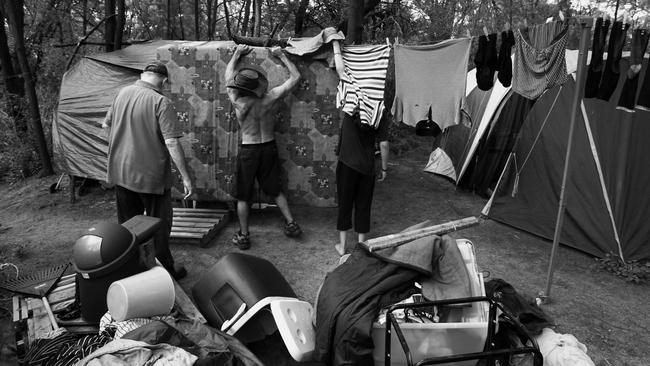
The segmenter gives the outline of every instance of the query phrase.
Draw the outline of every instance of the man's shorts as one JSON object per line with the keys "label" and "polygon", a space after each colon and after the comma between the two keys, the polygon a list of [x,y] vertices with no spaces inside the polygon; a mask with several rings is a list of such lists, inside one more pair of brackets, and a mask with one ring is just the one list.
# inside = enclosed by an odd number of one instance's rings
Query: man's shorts
{"label": "man's shorts", "polygon": [[273,197],[277,197],[281,191],[280,170],[277,147],[275,141],[271,141],[259,144],[252,144],[240,145],[237,161],[236,184],[233,189],[232,196],[238,200],[243,201],[250,202],[252,196],[254,191],[254,183],[256,178],[261,189],[266,194]]}

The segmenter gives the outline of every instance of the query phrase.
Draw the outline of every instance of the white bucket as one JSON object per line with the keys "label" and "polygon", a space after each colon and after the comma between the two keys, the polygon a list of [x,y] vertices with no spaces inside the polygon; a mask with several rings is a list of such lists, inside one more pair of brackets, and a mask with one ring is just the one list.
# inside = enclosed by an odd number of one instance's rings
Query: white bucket
{"label": "white bucket", "polygon": [[107,294],[107,304],[108,310],[112,318],[117,321],[122,321],[134,318],[169,314],[174,304],[175,296],[174,284],[171,276],[162,266],[156,266],[147,271],[113,282],[108,289]]}

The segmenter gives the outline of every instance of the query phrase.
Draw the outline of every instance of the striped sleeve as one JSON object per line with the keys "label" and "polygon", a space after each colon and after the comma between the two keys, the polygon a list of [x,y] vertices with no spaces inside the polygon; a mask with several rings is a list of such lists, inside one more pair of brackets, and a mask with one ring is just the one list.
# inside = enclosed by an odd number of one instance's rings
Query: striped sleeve
{"label": "striped sleeve", "polygon": [[346,73],[350,82],[341,80],[337,88],[337,106],[352,116],[358,109],[361,122],[377,128],[385,107],[383,102],[386,76],[390,48],[386,45],[362,46],[351,45],[342,47],[342,56]]}

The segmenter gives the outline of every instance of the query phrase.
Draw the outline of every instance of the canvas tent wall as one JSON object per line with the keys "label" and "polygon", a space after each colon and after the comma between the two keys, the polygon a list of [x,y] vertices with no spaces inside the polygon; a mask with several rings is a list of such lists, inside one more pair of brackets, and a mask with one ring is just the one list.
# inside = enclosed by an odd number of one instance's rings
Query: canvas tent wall
{"label": "canvas tent wall", "polygon": [[[483,194],[495,185],[511,150],[518,132],[534,102],[512,92],[510,87],[505,87],[495,78],[494,86],[488,91],[480,90],[477,86],[475,69],[468,71],[467,79],[466,101],[463,109],[466,123],[446,128],[435,143],[434,149],[424,170],[450,178],[460,187],[472,189],[478,193]],[[575,72],[577,64],[578,51],[568,49],[565,56],[568,72]]]}
{"label": "canvas tent wall", "polygon": [[[239,143],[239,128],[234,111],[226,93],[224,70],[232,55],[233,42],[217,41],[211,42],[160,41],[137,45],[133,45],[119,51],[83,58],[63,76],[58,110],[53,125],[53,135],[55,158],[61,169],[69,174],[101,180],[105,179],[107,153],[107,133],[101,129],[100,124],[116,93],[123,87],[135,81],[148,62],[158,59],[167,64],[171,84],[164,92],[172,101],[184,132],[181,142],[184,148],[189,171],[195,180],[199,200],[232,200],[230,193],[234,184],[234,174]],[[338,140],[339,113],[334,103],[338,76],[328,62],[332,52],[327,47],[321,51],[299,57],[292,57],[302,75],[301,82],[279,104],[273,115],[276,120],[276,139],[282,168],[285,172],[283,184],[290,203],[329,207],[336,205],[335,176],[336,159],[335,146]],[[288,78],[288,72],[279,60],[269,56],[268,50],[257,47],[240,62],[266,73],[270,89]],[[181,194],[182,186],[179,175],[175,175],[176,196]]]}
{"label": "canvas tent wall", "polygon": [[[639,110],[631,113],[616,109],[626,73],[622,71],[617,89],[608,102],[597,99],[583,99],[574,134],[572,157],[566,188],[566,208],[561,243],[600,257],[611,252],[625,259],[650,259],[650,226],[646,223],[650,214],[650,171],[647,160],[650,155],[650,112]],[[551,240],[554,234],[567,142],[568,121],[575,84],[571,77],[565,85],[550,90],[540,97],[526,119],[494,193],[483,211],[490,218]],[[647,70],[647,57],[639,77],[642,81]],[[627,60],[623,59],[620,70],[627,70]]]}

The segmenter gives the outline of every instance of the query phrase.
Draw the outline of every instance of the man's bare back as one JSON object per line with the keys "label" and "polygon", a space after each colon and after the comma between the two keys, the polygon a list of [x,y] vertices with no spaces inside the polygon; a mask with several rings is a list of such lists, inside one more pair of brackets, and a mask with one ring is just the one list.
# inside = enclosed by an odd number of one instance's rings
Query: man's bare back
{"label": "man's bare back", "polygon": [[[299,72],[295,65],[291,62],[280,48],[272,48],[271,53],[278,58],[288,68],[290,75],[289,79],[282,84],[265,92],[259,97],[252,92],[246,91],[246,89],[233,86],[227,88],[227,92],[232,103],[233,103],[242,134],[242,144],[255,144],[273,141],[274,139],[275,118],[273,113],[276,101],[288,94],[291,89],[298,83],[300,76]],[[235,67],[240,57],[251,51],[251,48],[245,45],[238,45],[232,58],[227,67],[225,74],[226,79],[229,85],[236,84],[234,81],[236,76]]]}
{"label": "man's bare back", "polygon": [[275,102],[267,100],[266,95],[261,98],[262,99],[250,96],[242,96],[236,99],[233,103],[240,127],[242,135],[242,144],[253,144],[262,143],[274,140],[274,134],[275,120],[273,111]]}

